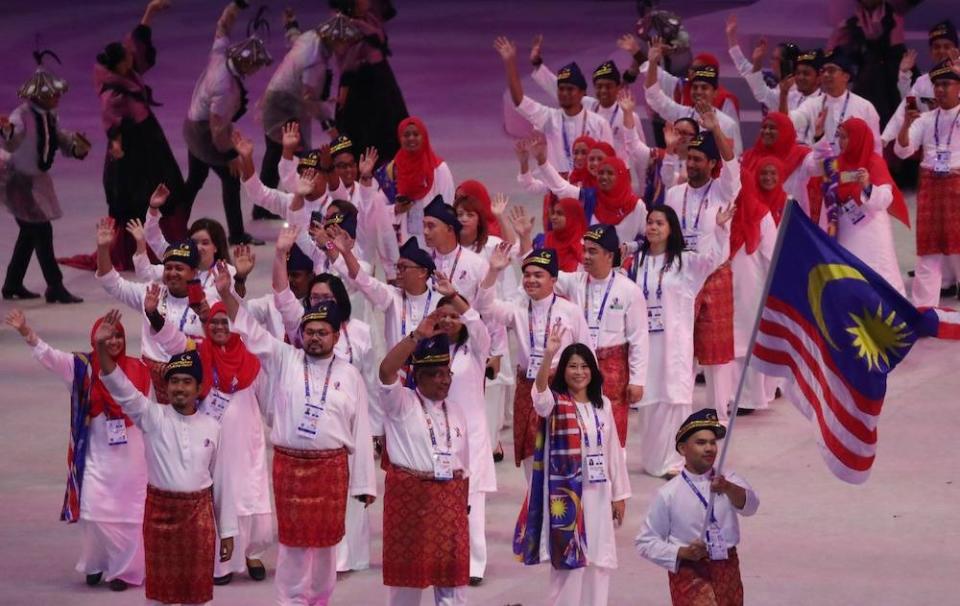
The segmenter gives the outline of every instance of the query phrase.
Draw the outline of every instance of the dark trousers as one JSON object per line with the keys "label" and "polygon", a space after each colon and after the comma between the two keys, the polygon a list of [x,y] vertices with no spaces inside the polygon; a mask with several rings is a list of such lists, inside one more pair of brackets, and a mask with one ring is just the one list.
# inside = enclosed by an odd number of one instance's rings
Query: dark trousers
{"label": "dark trousers", "polygon": [[[269,136],[265,136],[265,148],[260,173],[261,182],[268,188],[278,188],[280,179],[278,165],[282,156],[282,145],[273,141]],[[259,205],[254,205],[253,210],[253,219],[278,219],[279,217]]]}
{"label": "dark trousers", "polygon": [[30,223],[15,219],[20,229],[7,272],[3,288],[8,290],[22,287],[24,278],[30,262],[31,256],[35,252],[45,279],[49,288],[58,288],[62,286],[62,275],[56,260],[53,245],[53,237],[52,226],[51,222],[35,223]]}
{"label": "dark trousers", "polygon": [[192,154],[188,154],[188,175],[184,188],[183,200],[188,218],[197,195],[202,188],[211,169],[221,180],[223,205],[227,223],[228,235],[231,239],[239,239],[245,234],[241,208],[240,183],[239,178],[231,175],[229,169],[226,165],[220,166],[207,164]]}

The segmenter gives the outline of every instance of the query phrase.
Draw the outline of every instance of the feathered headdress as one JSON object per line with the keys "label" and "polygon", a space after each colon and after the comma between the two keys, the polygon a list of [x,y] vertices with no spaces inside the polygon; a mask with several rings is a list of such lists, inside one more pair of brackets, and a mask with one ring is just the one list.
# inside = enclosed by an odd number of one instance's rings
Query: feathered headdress
{"label": "feathered headdress", "polygon": [[58,56],[52,51],[48,49],[33,51],[33,56],[37,64],[37,68],[33,75],[18,90],[19,97],[28,100],[49,99],[63,95],[68,89],[68,84],[65,80],[47,71],[43,65],[43,61],[46,56],[52,57],[58,64],[62,64]]}
{"label": "feathered headdress", "polygon": [[249,73],[272,63],[272,57],[266,49],[262,37],[269,38],[270,32],[269,24],[264,17],[267,10],[267,6],[261,6],[247,27],[247,38],[243,41],[229,47],[227,53],[228,58],[233,61],[236,68],[245,73]]}

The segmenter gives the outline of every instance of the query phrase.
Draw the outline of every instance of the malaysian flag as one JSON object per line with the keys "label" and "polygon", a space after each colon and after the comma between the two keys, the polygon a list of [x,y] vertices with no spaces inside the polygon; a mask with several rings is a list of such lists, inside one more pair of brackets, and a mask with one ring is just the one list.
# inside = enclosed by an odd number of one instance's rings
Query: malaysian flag
{"label": "malaysian flag", "polygon": [[877,424],[885,396],[887,376],[906,355],[920,336],[938,336],[939,320],[936,310],[919,311],[872,269],[825,234],[792,202],[780,228],[778,252],[770,271],[768,293],[760,314],[751,364],[764,374],[786,378],[786,394],[808,420],[815,423],[821,453],[830,470],[840,479],[857,484],[866,481],[875,458],[878,438]]}

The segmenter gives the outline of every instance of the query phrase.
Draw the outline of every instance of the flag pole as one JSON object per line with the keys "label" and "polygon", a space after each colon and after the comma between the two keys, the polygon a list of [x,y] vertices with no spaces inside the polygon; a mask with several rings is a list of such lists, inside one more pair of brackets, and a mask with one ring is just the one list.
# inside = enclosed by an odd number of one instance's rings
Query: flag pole
{"label": "flag pole", "polygon": [[[727,430],[718,461],[715,467],[715,476],[721,475],[731,441],[741,397],[747,373],[757,336],[764,306],[770,290],[773,275],[779,261],[784,239],[785,227],[789,222],[794,211],[799,206],[795,201],[787,205],[779,228],[770,268],[767,274],[759,306],[753,327],[744,363],[744,369],[740,376],[732,407],[730,412]],[[703,526],[700,535],[701,540],[705,539],[707,528],[713,515],[715,493],[711,489]]]}

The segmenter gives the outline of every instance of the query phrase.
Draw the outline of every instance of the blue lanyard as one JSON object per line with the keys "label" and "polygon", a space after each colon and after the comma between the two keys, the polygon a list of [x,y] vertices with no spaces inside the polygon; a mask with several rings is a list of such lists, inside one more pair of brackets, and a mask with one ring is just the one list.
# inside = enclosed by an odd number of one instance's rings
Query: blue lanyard
{"label": "blue lanyard", "polygon": [[[613,126],[619,111],[619,103],[615,103],[613,111],[608,119],[608,122],[612,129]],[[593,110],[595,113],[599,110],[601,102],[597,101],[594,106]]]}
{"label": "blue lanyard", "polygon": [[[942,110],[938,109],[936,114],[934,132],[935,144],[939,152],[940,145],[939,122],[940,114]],[[950,127],[947,140],[946,147],[949,150],[952,140],[953,135],[958,119],[960,119],[960,111],[958,111]]]}
{"label": "blue lanyard", "polygon": [[[589,436],[582,418],[576,401],[571,398],[577,419],[586,449],[590,448]],[[595,425],[597,434],[597,447],[602,449],[602,438],[600,422],[595,407],[591,405],[595,421]]]}
{"label": "blue lanyard", "polygon": [[[452,268],[448,273],[447,271],[447,276],[452,284],[456,271],[460,258],[463,248],[459,244],[457,250]],[[432,258],[436,261],[437,255],[436,249],[433,252]]]}
{"label": "blue lanyard", "polygon": [[[684,471],[680,471],[683,478],[705,508],[710,508],[706,499],[693,483]],[[711,522],[715,524],[717,523],[714,513],[714,511],[711,511]]]}
{"label": "blue lanyard", "polygon": [[219,377],[215,364],[212,369],[213,379],[213,386],[216,391],[230,395],[235,393],[238,382],[236,376],[234,379],[230,387],[230,391],[225,391],[220,388]]}
{"label": "blue lanyard", "polygon": [[[532,300],[528,300],[528,327],[529,333],[530,353],[532,354],[535,348],[534,326],[533,315],[533,309]],[[553,307],[557,299],[556,293],[554,294],[549,307],[544,331],[543,348],[545,351],[549,335]]]}
{"label": "blue lanyard", "polygon": [[[336,359],[336,356],[331,356],[331,360],[327,368],[324,381],[319,408],[323,409],[326,399],[333,366]],[[306,354],[304,354],[303,364],[304,372],[305,400],[308,406],[310,403],[311,391],[310,388],[310,377]]]}
{"label": "blue lanyard", "polygon": [[[614,272],[611,271],[611,275],[608,279],[607,284],[600,306],[596,321],[596,327],[599,328],[601,324],[602,319],[615,276]],[[585,288],[584,309],[584,319],[589,324],[590,285],[590,276],[587,275]]]}
{"label": "blue lanyard", "polygon": [[[643,292],[646,300],[649,300],[649,292],[647,279],[648,277],[649,260],[653,257],[644,257]],[[656,295],[659,301],[662,297],[662,283],[664,274],[667,267],[666,260],[658,272],[659,274]]]}
{"label": "blue lanyard", "polygon": [[[560,128],[562,135],[565,154],[568,162],[568,167],[571,171],[573,167],[572,156],[572,151],[570,142],[566,132],[564,116],[566,115],[562,113],[561,118]],[[585,133],[586,129],[587,113],[585,109],[582,109],[583,117],[581,131],[581,136]]]}
{"label": "blue lanyard", "polygon": [[[401,330],[401,338],[408,336],[407,335],[406,327],[407,309],[407,296],[406,291],[402,291],[402,307]],[[428,314],[432,298],[433,290],[428,287],[426,299],[422,318]]]}
{"label": "blue lanyard", "polygon": [[[711,188],[714,181],[711,179],[706,190],[701,198],[698,208],[694,224],[694,229],[698,229],[700,218],[708,197]],[[684,193],[682,204],[682,213],[681,217],[682,225],[682,230],[686,231],[687,199],[690,187],[687,183]]]}
{"label": "blue lanyard", "polygon": [[[848,89],[844,102],[839,118],[836,122],[835,132],[833,136],[833,140],[835,143],[839,135],[839,127],[843,122],[846,114],[851,93]],[[826,105],[827,96],[825,94],[824,98],[823,105]]]}
{"label": "blue lanyard", "polygon": [[[415,393],[423,411],[433,450],[437,452],[437,442],[436,435],[434,431],[434,423],[432,417],[428,412],[418,390]],[[441,405],[446,425],[446,445],[448,453],[452,451],[452,446],[451,431],[446,401],[444,400]]]}

